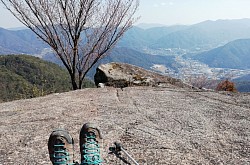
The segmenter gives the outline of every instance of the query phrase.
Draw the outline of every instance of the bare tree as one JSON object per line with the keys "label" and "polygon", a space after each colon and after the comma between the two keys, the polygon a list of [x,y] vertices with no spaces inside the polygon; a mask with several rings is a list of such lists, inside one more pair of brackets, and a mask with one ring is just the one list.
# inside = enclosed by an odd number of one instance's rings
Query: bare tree
{"label": "bare tree", "polygon": [[208,75],[204,74],[203,75],[193,76],[190,75],[187,79],[187,83],[191,84],[193,86],[201,89],[204,88],[211,89],[215,89],[218,84],[219,81],[217,79],[215,75],[213,78],[209,78]]}
{"label": "bare tree", "polygon": [[60,59],[67,69],[71,79],[73,90],[80,89],[82,86],[83,80],[87,73],[99,59],[108,54],[122,36],[132,25],[136,21],[135,14],[139,5],[139,0],[0,0],[10,12],[21,22],[35,33],[40,38],[49,45]]}

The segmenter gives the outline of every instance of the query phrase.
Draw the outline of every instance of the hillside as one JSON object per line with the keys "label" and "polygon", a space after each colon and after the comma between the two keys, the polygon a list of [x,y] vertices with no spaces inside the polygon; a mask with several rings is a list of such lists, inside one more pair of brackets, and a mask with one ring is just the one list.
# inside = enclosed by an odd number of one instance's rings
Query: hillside
{"label": "hillside", "polygon": [[235,82],[237,91],[242,92],[250,92],[250,81],[233,81]]}
{"label": "hillside", "polygon": [[247,75],[237,78],[233,80],[236,84],[236,87],[239,92],[250,92],[250,74],[247,74]]}
{"label": "hillside", "polygon": [[34,33],[27,29],[23,30],[14,31],[1,28],[0,29],[0,53],[1,55],[8,54],[37,54],[41,52],[43,48],[45,48],[46,47],[44,43],[38,39]]}
{"label": "hillside", "polygon": [[249,149],[250,143],[249,139],[250,115],[250,95],[237,93],[233,94],[225,93],[201,92],[176,88],[163,88],[137,87],[135,88],[124,88],[123,90],[114,88],[104,88],[86,89],[36,98],[28,100],[22,100],[0,104],[0,164],[35,164],[39,165],[50,164],[47,148],[47,140],[52,130],[59,127],[67,129],[71,133],[75,140],[75,154],[76,160],[79,160],[79,132],[82,124],[89,121],[97,123],[102,131],[104,138],[103,146],[101,151],[105,161],[105,165],[125,164],[113,155],[108,154],[108,149],[114,141],[120,141],[128,151],[141,164],[156,165],[173,164],[183,165],[190,164],[226,164],[230,165],[241,164],[248,164],[250,160],[250,154]]}
{"label": "hillside", "polygon": [[250,39],[238,39],[240,40],[236,40],[229,43],[224,46],[199,54],[193,57],[193,58],[202,62],[209,65],[211,67],[224,68],[243,69],[250,69],[250,62],[249,64],[250,58],[250,46],[249,48],[250,43]]}
{"label": "hillside", "polygon": [[8,55],[6,56],[0,56],[0,78],[1,76],[0,83],[0,102],[4,101],[8,101],[18,99],[30,98],[44,95],[57,92],[61,92],[70,91],[71,87],[70,79],[68,78],[68,74],[66,70],[53,63],[47,62],[36,57],[25,55]]}

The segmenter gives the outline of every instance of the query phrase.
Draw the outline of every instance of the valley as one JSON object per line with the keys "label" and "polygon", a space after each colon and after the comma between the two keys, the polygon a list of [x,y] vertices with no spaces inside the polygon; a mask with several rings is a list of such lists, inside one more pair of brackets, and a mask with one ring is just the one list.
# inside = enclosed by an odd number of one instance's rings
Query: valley
{"label": "valley", "polygon": [[205,64],[196,60],[190,59],[191,58],[186,59],[181,55],[177,55],[179,56],[175,56],[175,61],[178,66],[178,70],[177,71],[166,67],[167,66],[159,65],[155,64],[155,65],[151,67],[152,69],[160,72],[163,74],[169,75],[173,77],[181,79],[185,81],[192,77],[206,76],[208,79],[219,80],[227,78],[229,79],[233,79],[241,77],[250,74],[250,69],[243,70],[239,69],[221,68],[212,68]]}
{"label": "valley", "polygon": [[[157,27],[153,27],[145,29],[135,26],[131,28],[117,44],[116,48],[111,52],[109,56],[105,57],[96,64],[88,73],[88,77],[92,79],[97,66],[104,63],[117,62],[127,63],[149,69],[187,81],[191,78],[205,77],[210,80],[235,79],[239,80],[242,77],[249,77],[250,71],[250,19],[238,19],[234,20],[228,20],[206,21],[192,25],[180,25]],[[4,55],[11,54],[28,54],[62,65],[60,61],[53,55],[53,51],[33,34],[30,30],[26,29],[16,30],[9,30],[0,28],[0,54]],[[243,82],[250,82],[250,79],[245,78]]]}
{"label": "valley", "polygon": [[208,65],[198,60],[196,60],[186,56],[188,54],[192,54],[192,57],[193,56],[200,53],[208,51],[208,50],[198,48],[195,50],[190,50],[177,48],[173,48],[163,49],[164,48],[156,50],[150,49],[144,49],[145,52],[152,55],[152,56],[159,55],[159,54],[163,56],[173,56],[174,58],[175,65],[178,66],[177,69],[172,69],[167,66],[166,66],[159,64],[155,64],[150,68],[165,75],[168,75],[182,80],[186,82],[187,82],[192,78],[198,78],[202,76],[207,78],[209,80],[214,80],[231,79],[231,80],[239,78],[250,74],[250,69],[241,69],[225,68],[221,68],[211,67]]}

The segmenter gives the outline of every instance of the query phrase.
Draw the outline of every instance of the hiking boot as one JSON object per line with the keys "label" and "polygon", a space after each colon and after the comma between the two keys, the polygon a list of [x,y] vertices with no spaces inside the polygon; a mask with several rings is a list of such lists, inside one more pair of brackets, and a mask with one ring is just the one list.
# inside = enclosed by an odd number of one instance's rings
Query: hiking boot
{"label": "hiking boot", "polygon": [[50,157],[50,159],[53,165],[74,165],[73,158],[74,160],[74,150],[73,143],[74,143],[73,139],[66,130],[62,129],[57,129],[52,132],[49,138],[48,144],[48,148]]}
{"label": "hiking boot", "polygon": [[102,138],[99,130],[94,124],[90,123],[87,123],[83,125],[80,133],[80,143],[81,161],[81,165],[101,165],[102,162],[100,154],[100,143]]}

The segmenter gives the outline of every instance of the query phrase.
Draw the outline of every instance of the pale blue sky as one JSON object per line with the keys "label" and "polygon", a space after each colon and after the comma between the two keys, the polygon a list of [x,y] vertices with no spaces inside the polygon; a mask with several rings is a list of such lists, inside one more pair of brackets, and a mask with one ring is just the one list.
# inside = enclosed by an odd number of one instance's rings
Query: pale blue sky
{"label": "pale blue sky", "polygon": [[166,25],[181,24],[192,24],[200,22],[207,20],[228,19],[250,18],[250,0],[141,0],[141,4],[139,13],[141,14],[141,18],[139,22],[161,23]]}
{"label": "pale blue sky", "polygon": [[[140,8],[138,13],[142,18],[137,23],[157,23],[169,25],[180,24],[192,24],[200,22],[207,20],[228,19],[250,18],[250,0],[141,0],[140,4]],[[19,27],[22,26],[9,12],[0,5],[0,27],[7,28]]]}

